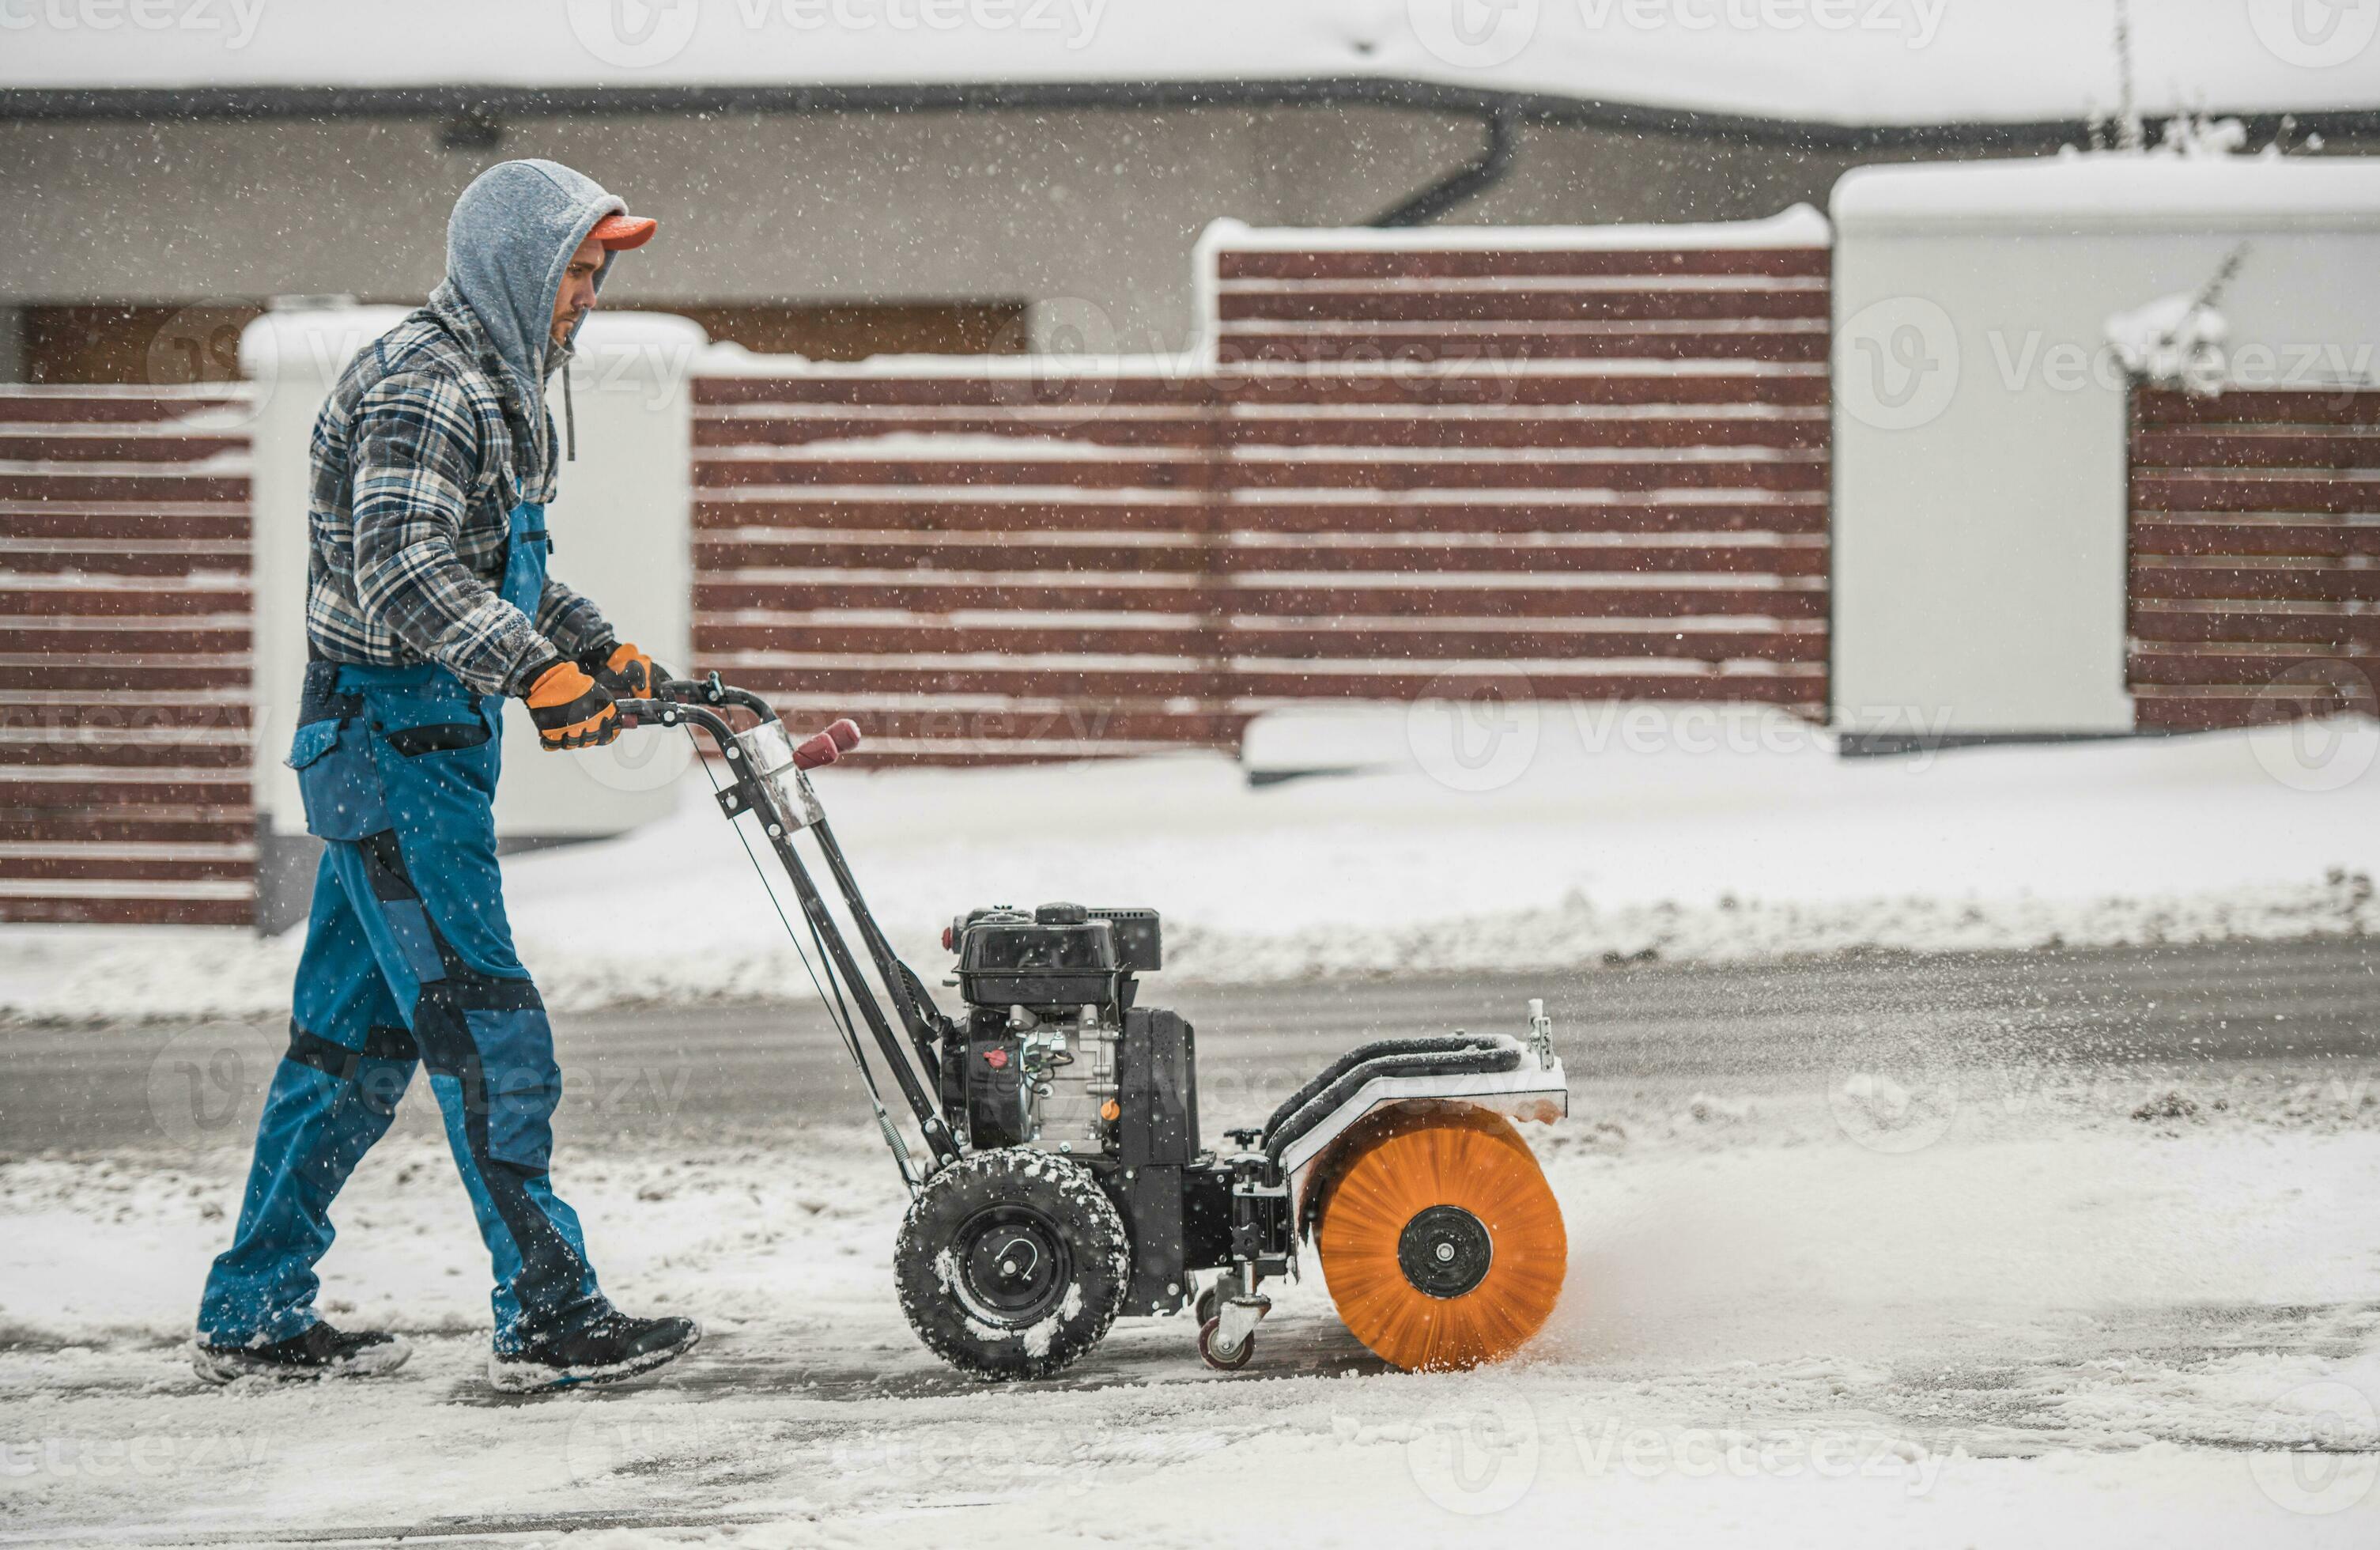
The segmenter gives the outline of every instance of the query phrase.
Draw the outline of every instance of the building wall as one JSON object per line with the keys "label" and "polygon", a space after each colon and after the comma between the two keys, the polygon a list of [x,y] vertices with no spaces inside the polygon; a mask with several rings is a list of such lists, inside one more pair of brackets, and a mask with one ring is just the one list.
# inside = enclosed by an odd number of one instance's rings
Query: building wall
{"label": "building wall", "polygon": [[2129,733],[2137,726],[2128,671],[2128,379],[2107,339],[2110,318],[2172,296],[2198,296],[2235,256],[2240,265],[2220,294],[2230,387],[2330,390],[2369,384],[2380,335],[2380,165],[2335,159],[2270,164],[2158,159],[2147,163],[2035,161],[1990,167],[1875,173],[1846,179],[1835,196],[1834,721],[1845,729],[1980,736]]}
{"label": "building wall", "polygon": [[[207,302],[328,292],[396,301],[422,295],[443,273],[443,225],[455,192],[492,160],[550,155],[585,169],[664,223],[662,241],[624,265],[613,300],[663,307],[858,299],[1034,302],[1034,347],[1139,351],[1180,348],[1193,326],[1192,244],[1208,220],[1230,215],[1257,226],[1357,226],[1477,153],[1482,126],[1461,116],[1369,108],[1216,109],[1141,112],[674,116],[528,120],[511,126],[495,150],[445,151],[432,121],[128,124],[0,122],[0,307],[33,301]],[[1739,219],[1824,197],[1853,157],[1589,128],[1533,126],[1507,181],[1448,216],[1448,224],[1516,225]],[[16,375],[20,354],[0,334],[0,375]]]}

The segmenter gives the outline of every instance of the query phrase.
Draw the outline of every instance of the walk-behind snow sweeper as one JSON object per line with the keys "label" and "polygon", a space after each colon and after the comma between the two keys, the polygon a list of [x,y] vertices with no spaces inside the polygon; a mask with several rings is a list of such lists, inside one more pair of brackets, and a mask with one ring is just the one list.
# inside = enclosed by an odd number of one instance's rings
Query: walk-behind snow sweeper
{"label": "walk-behind snow sweeper", "polygon": [[[779,897],[747,836],[757,826],[790,880],[805,930],[785,923],[856,1064],[912,1200],[897,1240],[894,1267],[903,1311],[927,1346],[961,1371],[996,1379],[1049,1376],[1092,1350],[1117,1317],[1196,1311],[1198,1352],[1214,1368],[1238,1370],[1253,1358],[1267,1277],[1296,1275],[1300,1239],[1315,1243],[1340,1316],[1374,1353],[1408,1370],[1468,1366],[1511,1355],[1551,1312],[1565,1275],[1566,1239],[1557,1202],[1512,1119],[1552,1120],[1568,1113],[1565,1079],[1540,1002],[1530,1002],[1526,1037],[1465,1032],[1378,1041],[1348,1051],[1286,1099],[1261,1127],[1228,1130],[1225,1150],[1200,1144],[1193,1029],[1179,1014],[1138,1004],[1138,977],[1161,968],[1162,929],[1155,909],[1054,904],[971,909],[944,931],[963,1010],[947,1017],[886,939],[863,898],[807,773],[858,745],[859,729],[847,720],[797,740],[759,696],[723,685],[716,674],[618,707],[634,724],[699,728],[717,747],[729,778],[713,785],[773,900]],[[876,972],[873,987],[793,842],[808,830]],[[916,1155],[886,1109],[863,1031],[912,1113],[927,1155]]]}

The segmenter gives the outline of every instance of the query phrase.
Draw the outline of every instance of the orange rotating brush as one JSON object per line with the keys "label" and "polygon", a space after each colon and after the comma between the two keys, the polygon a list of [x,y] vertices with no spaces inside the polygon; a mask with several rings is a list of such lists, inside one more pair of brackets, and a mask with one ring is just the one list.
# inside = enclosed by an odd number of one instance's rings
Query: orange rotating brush
{"label": "orange rotating brush", "polygon": [[1540,1328],[1557,1302],[1565,1275],[1567,1242],[1559,1207],[1532,1153],[1502,1115],[1463,1106],[1391,1110],[1366,1119],[1342,1140],[1321,1204],[1317,1242],[1329,1288],[1342,1321],[1375,1353],[1402,1369],[1463,1369],[1511,1356]]}

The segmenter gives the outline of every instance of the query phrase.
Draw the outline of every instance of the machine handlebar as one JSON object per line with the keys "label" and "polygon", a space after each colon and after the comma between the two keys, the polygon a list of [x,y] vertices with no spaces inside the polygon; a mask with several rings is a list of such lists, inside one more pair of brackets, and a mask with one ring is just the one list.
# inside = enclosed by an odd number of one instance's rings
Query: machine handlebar
{"label": "machine handlebar", "polygon": [[[759,694],[722,684],[715,673],[704,680],[679,679],[663,681],[655,699],[615,701],[615,706],[625,726],[634,726],[649,721],[667,723],[684,719],[699,726],[722,747],[735,735],[728,725],[710,706],[730,705],[745,708],[768,722],[782,719]],[[809,770],[832,763],[859,746],[863,736],[856,722],[844,716],[795,743],[794,763],[797,769]]]}

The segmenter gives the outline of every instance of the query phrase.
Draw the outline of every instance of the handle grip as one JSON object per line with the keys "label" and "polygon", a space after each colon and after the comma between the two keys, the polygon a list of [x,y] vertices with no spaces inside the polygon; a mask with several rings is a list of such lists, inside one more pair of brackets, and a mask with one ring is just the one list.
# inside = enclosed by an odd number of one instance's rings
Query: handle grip
{"label": "handle grip", "polygon": [[832,763],[859,744],[861,737],[857,725],[848,718],[839,718],[825,729],[802,740],[795,749],[795,763],[797,769],[807,770]]}

